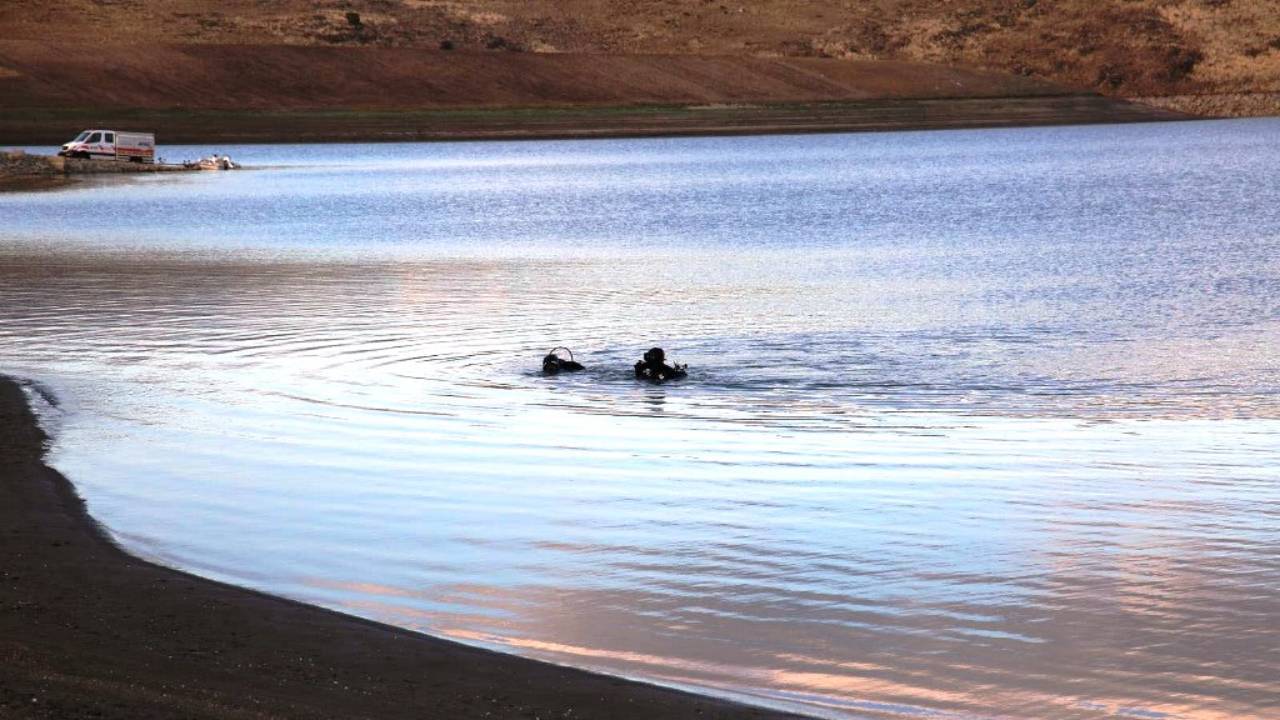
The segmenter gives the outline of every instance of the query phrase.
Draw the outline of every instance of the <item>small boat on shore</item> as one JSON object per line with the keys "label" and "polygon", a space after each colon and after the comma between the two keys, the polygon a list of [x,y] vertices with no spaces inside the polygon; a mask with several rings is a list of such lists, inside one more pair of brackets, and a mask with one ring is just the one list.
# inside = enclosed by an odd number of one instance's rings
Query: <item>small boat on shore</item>
{"label": "small boat on shore", "polygon": [[234,162],[229,156],[214,154],[206,158],[201,158],[195,161],[188,161],[183,163],[184,167],[202,170],[228,170],[239,169],[241,166]]}

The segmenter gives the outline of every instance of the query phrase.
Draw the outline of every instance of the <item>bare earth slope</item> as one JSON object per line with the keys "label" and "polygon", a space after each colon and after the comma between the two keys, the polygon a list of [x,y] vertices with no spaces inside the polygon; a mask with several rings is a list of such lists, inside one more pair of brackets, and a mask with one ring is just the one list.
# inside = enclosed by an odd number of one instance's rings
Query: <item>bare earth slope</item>
{"label": "bare earth slope", "polygon": [[0,79],[0,144],[47,144],[63,142],[85,126],[156,130],[164,143],[580,137],[866,130],[1139,121],[1172,118],[1176,113],[1066,89],[1037,79],[990,71],[909,62],[773,56],[565,54],[362,45],[125,43],[91,45],[63,40],[0,40],[0,63],[9,73]]}
{"label": "bare earth slope", "polygon": [[463,52],[360,46],[339,48],[289,45],[82,45],[63,42],[0,41],[0,62],[15,74],[0,84],[12,107],[74,106],[276,110],[336,107],[395,109],[426,107],[488,107],[586,103],[603,105],[789,101],[815,102],[883,98],[1040,96],[1062,94],[1062,90],[1045,82],[997,73],[904,62],[836,61],[813,58],[698,56],[528,54],[505,52]]}
{"label": "bare earth slope", "polygon": [[[56,143],[87,125],[134,126],[161,132],[165,141],[554,136],[920,128],[1161,119],[1179,112],[1214,116],[1280,113],[1280,4],[1268,0],[754,0],[254,0],[8,0],[0,4],[0,143]],[[554,117],[497,115],[441,116],[452,109],[508,111],[514,108],[577,109]],[[420,113],[414,117],[320,116],[332,112]],[[629,109],[619,116],[583,114],[590,107]],[[696,117],[668,110],[713,105]],[[129,115],[136,110],[169,112],[160,125],[153,115]]]}
{"label": "bare earth slope", "polygon": [[[1280,111],[1280,4],[1270,0],[779,0],[556,0],[272,0],[10,0],[0,4],[0,40],[28,40],[51,50],[47,55],[10,49],[0,56],[0,99],[12,107],[15,89],[23,93],[83,67],[84,55],[96,55],[103,71],[119,66],[133,72],[149,63],[169,74],[168,81],[184,85],[189,62],[169,63],[170,54],[122,53],[120,45],[233,45],[263,48],[256,59],[245,50],[234,71],[250,72],[282,61],[272,46],[374,47],[499,56],[509,78],[529,74],[523,88],[499,88],[489,98],[535,95],[543,103],[687,100],[691,95],[709,99],[704,88],[726,86],[726,95],[792,101],[830,93],[810,87],[801,92],[754,64],[734,65],[734,58],[826,58],[838,60],[892,60],[985,69],[1043,80],[1076,91],[1094,91],[1117,97],[1151,99],[1154,104],[1214,114],[1259,114]],[[695,87],[677,81],[669,93],[654,92],[654,77],[641,81],[633,68],[616,74],[617,86],[601,98],[599,77],[617,71],[617,59],[597,65],[595,54],[614,56],[684,56],[717,61],[720,67],[689,70]],[[918,81],[891,72],[895,96],[921,97],[936,78]],[[565,93],[565,80],[542,85],[549,56],[557,56],[568,78],[581,77],[581,87]],[[481,71],[459,97],[476,98],[494,77]],[[167,84],[143,73],[137,92],[165,93]],[[329,96],[342,97],[341,77],[317,73]],[[207,91],[238,107],[241,98],[212,83]],[[438,62],[415,66],[433,76],[449,66]],[[476,60],[465,60],[457,71],[469,73]],[[403,54],[381,62],[399,64]],[[221,83],[227,71],[208,79]],[[795,63],[782,73],[794,77]],[[168,105],[188,102],[186,94]]]}

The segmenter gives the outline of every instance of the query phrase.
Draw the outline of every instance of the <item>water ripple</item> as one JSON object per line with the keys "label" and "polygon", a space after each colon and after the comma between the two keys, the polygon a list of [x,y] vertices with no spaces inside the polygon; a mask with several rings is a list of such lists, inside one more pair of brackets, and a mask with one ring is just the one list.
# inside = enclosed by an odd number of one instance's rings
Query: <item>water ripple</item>
{"label": "water ripple", "polygon": [[[1280,567],[1280,367],[1280,199],[1274,196],[1275,122],[685,141],[229,149],[263,172],[0,199],[0,369],[39,378],[59,435],[53,458],[126,547],[179,567],[393,623],[545,659],[718,692],[837,718],[1276,717]],[[655,387],[636,383],[629,366],[655,343],[692,368],[691,380]],[[537,372],[542,352],[567,343],[589,369],[550,379]]]}

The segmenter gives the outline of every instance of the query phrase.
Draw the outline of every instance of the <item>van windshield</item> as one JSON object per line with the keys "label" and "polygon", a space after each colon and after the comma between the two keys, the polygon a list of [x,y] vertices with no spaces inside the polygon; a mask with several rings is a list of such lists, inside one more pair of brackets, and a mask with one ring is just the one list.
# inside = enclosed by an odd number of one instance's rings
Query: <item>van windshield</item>
{"label": "van windshield", "polygon": [[82,142],[87,139],[90,133],[89,131],[84,131],[78,135],[72,142]]}

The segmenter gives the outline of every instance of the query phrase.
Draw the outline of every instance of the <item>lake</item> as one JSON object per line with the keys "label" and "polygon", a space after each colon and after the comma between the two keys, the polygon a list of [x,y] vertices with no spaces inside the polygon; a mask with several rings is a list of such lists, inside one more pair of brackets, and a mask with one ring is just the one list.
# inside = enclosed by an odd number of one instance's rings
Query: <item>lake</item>
{"label": "lake", "polygon": [[[250,167],[238,172],[98,180],[57,192],[0,195],[0,368],[48,389],[42,416],[57,438],[50,461],[76,484],[92,512],[129,551],[187,571],[485,647],[832,718],[1225,718],[1280,717],[1280,242],[1280,120],[1031,129],[691,139],[160,148],[172,160],[220,151]],[[636,383],[630,365],[655,344],[691,367],[689,379],[660,386]],[[538,373],[543,353],[566,344],[588,370],[554,378]]]}

